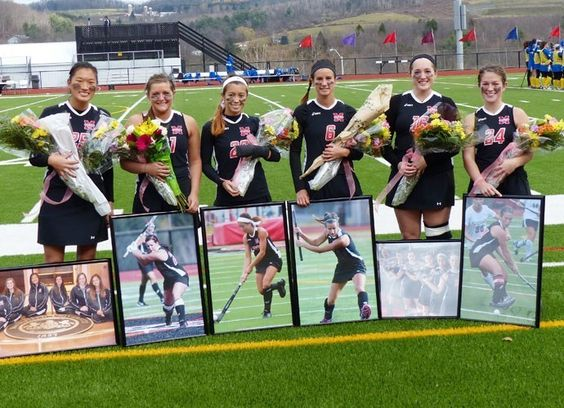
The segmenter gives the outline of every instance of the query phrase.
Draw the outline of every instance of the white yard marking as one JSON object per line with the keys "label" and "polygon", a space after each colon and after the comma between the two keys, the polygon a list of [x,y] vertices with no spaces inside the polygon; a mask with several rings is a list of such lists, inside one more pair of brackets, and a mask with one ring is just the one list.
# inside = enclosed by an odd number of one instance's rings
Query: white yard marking
{"label": "white yard marking", "polygon": [[28,103],[14,107],[5,109],[4,110],[0,110],[0,113],[8,112],[9,111],[18,110],[23,108],[27,108],[30,106],[43,103],[54,99],[59,98],[64,95],[59,95],[55,96],[37,101],[36,102]]}

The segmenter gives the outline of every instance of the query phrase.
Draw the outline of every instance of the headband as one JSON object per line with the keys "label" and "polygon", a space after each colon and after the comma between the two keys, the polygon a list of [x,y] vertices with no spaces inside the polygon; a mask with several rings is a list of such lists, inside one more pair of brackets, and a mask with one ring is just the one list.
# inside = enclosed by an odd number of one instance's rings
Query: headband
{"label": "headband", "polygon": [[415,55],[411,60],[409,64],[409,70],[411,71],[412,66],[415,60],[423,58],[428,60],[432,63],[434,67],[436,67],[436,63],[434,58],[431,55],[427,54],[417,54],[419,55]]}
{"label": "headband", "polygon": [[232,83],[240,83],[246,86],[244,87],[247,87],[248,86],[246,81],[242,78],[238,76],[233,76],[228,78],[223,82],[222,87],[223,91],[226,87],[226,86]]}
{"label": "headband", "polygon": [[336,72],[335,65],[330,61],[326,59],[322,59],[315,62],[312,67],[310,75],[312,78],[317,70],[326,68],[331,70],[336,77]]}
{"label": "headband", "polygon": [[249,218],[239,216],[237,219],[237,222],[244,223],[253,224],[251,225],[257,226],[261,223],[260,222],[256,222]]}

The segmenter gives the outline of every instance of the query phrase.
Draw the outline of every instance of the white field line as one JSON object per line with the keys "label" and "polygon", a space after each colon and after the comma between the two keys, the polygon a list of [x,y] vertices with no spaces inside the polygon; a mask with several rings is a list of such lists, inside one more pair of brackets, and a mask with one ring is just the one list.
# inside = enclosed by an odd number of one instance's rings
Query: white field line
{"label": "white field line", "polygon": [[59,98],[63,95],[59,95],[55,96],[37,101],[36,102],[28,103],[14,107],[5,109],[4,110],[0,110],[0,113],[9,112],[9,111],[18,110],[23,108],[27,108],[30,106],[43,103],[54,99]]}

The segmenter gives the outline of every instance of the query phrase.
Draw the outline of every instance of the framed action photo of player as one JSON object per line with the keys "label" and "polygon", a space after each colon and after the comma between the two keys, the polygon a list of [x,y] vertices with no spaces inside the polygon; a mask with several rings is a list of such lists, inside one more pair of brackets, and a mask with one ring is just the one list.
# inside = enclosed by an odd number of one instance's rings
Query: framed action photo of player
{"label": "framed action photo of player", "polygon": [[359,197],[351,199],[327,200],[312,202],[308,207],[299,207],[296,202],[289,203],[291,245],[293,249],[292,263],[295,274],[297,305],[297,323],[301,325],[322,324],[378,319],[378,307],[375,273],[375,253],[372,202],[371,197]]}
{"label": "framed action photo of player", "polygon": [[460,262],[460,254],[461,242],[456,240],[442,241],[401,241],[377,242],[377,269],[382,318],[392,318],[457,317],[459,308]]}
{"label": "framed action photo of player", "polygon": [[205,208],[201,211],[204,240],[204,257],[208,290],[208,304],[211,310],[209,317],[213,333],[224,333],[236,331],[289,326],[293,324],[290,275],[288,271],[286,216],[283,202],[270,204],[228,208]]}
{"label": "framed action photo of player", "polygon": [[523,325],[538,327],[540,322],[540,304],[543,238],[544,228],[544,196],[465,197],[463,203],[463,243],[461,301],[460,318],[466,319]]}
{"label": "framed action photo of player", "polygon": [[199,258],[197,231],[194,215],[180,212],[167,212],[113,217],[111,224],[118,293],[117,297],[121,323],[123,344],[127,346],[132,345],[206,335],[206,327],[203,315],[203,288]]}
{"label": "framed action photo of player", "polygon": [[100,260],[30,266],[0,270],[0,358],[14,356],[115,345],[118,341],[113,292],[111,264],[109,258]]}

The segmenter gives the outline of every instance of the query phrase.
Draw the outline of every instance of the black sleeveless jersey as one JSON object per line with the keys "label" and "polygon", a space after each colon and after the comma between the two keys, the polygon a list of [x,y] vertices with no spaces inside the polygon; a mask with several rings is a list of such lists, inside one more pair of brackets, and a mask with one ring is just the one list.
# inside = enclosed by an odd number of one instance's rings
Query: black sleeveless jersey
{"label": "black sleeveless jersey", "polygon": [[165,248],[160,248],[166,251],[167,255],[167,259],[165,261],[155,260],[155,265],[165,280],[175,280],[180,277],[186,276],[187,274],[185,270],[179,265],[177,260],[173,254],[169,250]]}
{"label": "black sleeveless jersey", "polygon": [[491,235],[491,228],[495,226],[500,226],[503,228],[501,221],[497,221],[489,225],[487,232],[480,238],[475,242],[470,251],[470,255],[481,253],[485,254],[492,253],[499,247],[499,243],[497,239]]}
{"label": "black sleeveless jersey", "polygon": [[[271,237],[267,237],[266,249],[266,253],[264,257],[261,261],[261,263],[271,261],[275,262],[281,259],[280,253],[270,238]],[[258,229],[255,229],[254,235],[246,234],[246,240],[247,244],[256,257],[260,251],[260,240],[258,234]]]}
{"label": "black sleeveless jersey", "polygon": [[495,161],[501,153],[514,139],[514,134],[517,129],[514,120],[513,106],[504,104],[499,111],[492,113],[486,111],[484,107],[479,108],[475,113],[475,132],[484,139],[483,142],[477,145],[475,159],[477,165],[480,171],[482,171]]}
{"label": "black sleeveless jersey", "polygon": [[327,238],[329,244],[333,242],[343,236],[348,236],[349,240],[349,246],[333,250],[338,260],[338,269],[346,268],[354,269],[362,265],[362,269],[365,269],[364,262],[362,257],[357,250],[353,240],[351,236],[342,230],[339,230],[338,235],[334,237],[328,235]]}

